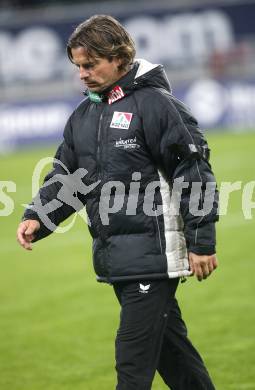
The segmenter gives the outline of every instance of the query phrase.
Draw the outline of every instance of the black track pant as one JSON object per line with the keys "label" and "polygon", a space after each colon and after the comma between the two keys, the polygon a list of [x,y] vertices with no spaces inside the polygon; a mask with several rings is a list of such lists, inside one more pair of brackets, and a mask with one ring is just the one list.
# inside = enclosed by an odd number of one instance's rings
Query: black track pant
{"label": "black track pant", "polygon": [[175,292],[178,284],[178,279],[164,280],[133,282],[123,282],[114,284],[114,291],[121,305],[120,323],[116,339],[116,366],[118,381],[116,390],[150,390],[154,376],[157,370],[170,390],[215,390],[208,373],[200,356],[187,337],[187,329],[181,317],[181,313],[175,296]]}

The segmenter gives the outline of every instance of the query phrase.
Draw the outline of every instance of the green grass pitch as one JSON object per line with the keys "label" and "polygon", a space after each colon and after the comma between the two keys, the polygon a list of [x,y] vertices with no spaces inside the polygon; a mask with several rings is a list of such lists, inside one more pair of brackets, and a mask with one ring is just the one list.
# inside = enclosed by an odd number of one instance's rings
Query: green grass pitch
{"label": "green grass pitch", "polygon": [[[16,228],[23,210],[22,204],[31,201],[31,174],[38,159],[53,154],[53,148],[24,151],[0,157],[1,180],[13,180],[17,185],[17,193],[9,193],[15,202],[15,210],[9,217],[0,217],[1,244],[0,249],[0,390],[109,390],[115,388],[114,356],[114,341],[119,315],[119,308],[111,287],[96,282],[91,263],[91,240],[83,221],[78,216],[74,227],[66,234],[55,234],[35,245],[32,252],[26,252],[16,244]],[[254,287],[255,261],[254,247],[255,237],[255,211],[252,219],[245,220],[242,211],[242,191],[231,194],[228,212],[218,224],[218,254],[220,265],[217,271],[206,281],[200,283],[192,278],[178,288],[178,295],[184,318],[188,325],[190,337],[201,353],[215,382],[217,390],[232,390],[255,389],[254,351],[255,307]],[[219,185],[222,181],[242,181],[242,186],[255,178],[254,152],[255,148],[255,133],[238,134],[230,133],[214,133],[208,137],[212,153],[211,158]],[[166,389],[160,377],[156,376],[152,390]]]}

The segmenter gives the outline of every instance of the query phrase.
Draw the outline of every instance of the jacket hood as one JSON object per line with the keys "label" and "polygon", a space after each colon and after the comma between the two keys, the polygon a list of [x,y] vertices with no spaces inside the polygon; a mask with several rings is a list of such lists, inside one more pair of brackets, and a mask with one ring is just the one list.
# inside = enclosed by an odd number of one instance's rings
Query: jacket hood
{"label": "jacket hood", "polygon": [[171,94],[172,90],[169,81],[162,65],[158,64],[153,64],[143,59],[136,59],[134,65],[137,69],[134,79],[133,84],[138,87],[141,86],[147,86],[167,89]]}

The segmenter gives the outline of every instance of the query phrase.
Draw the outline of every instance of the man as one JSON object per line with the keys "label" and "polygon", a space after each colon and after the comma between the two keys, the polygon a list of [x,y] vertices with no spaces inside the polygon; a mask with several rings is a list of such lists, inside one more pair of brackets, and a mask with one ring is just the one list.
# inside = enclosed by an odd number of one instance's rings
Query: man
{"label": "man", "polygon": [[[117,390],[150,390],[156,369],[171,390],[186,390],[215,389],[200,356],[187,338],[187,333],[175,296],[175,292],[180,278],[193,274],[201,281],[209,276],[217,266],[215,251],[215,222],[217,218],[217,191],[207,191],[207,183],[215,187],[215,180],[208,162],[209,152],[207,144],[194,119],[185,106],[172,95],[169,83],[161,65],[154,65],[144,60],[134,61],[135,51],[133,41],[122,25],[110,16],[99,15],[91,18],[78,26],[69,39],[67,49],[69,59],[78,67],[81,79],[86,87],[86,97],[70,116],[64,131],[64,139],[57,152],[53,170],[46,176],[45,183],[31,205],[26,211],[17,233],[19,243],[26,249],[32,249],[31,243],[49,235],[52,230],[42,216],[46,213],[53,225],[57,226],[75,211],[74,202],[63,203],[57,208],[52,207],[63,187],[57,178],[73,174],[80,168],[86,169],[82,184],[89,191],[77,191],[76,200],[85,205],[90,223],[89,229],[93,239],[93,261],[98,280],[112,285],[121,306],[121,317],[116,339],[116,367],[118,378]],[[206,212],[202,209],[203,204],[213,192],[212,207]],[[75,180],[70,182],[65,198],[77,189],[72,187]],[[192,184],[199,184],[199,193],[192,191]],[[194,206],[196,198],[199,204],[195,213]]]}

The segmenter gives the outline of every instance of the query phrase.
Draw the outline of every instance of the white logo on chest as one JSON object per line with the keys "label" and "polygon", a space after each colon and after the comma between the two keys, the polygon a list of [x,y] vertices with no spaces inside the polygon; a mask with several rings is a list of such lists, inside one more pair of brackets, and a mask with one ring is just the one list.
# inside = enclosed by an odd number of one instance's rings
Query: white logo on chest
{"label": "white logo on chest", "polygon": [[116,148],[131,149],[138,149],[141,147],[137,143],[136,137],[133,138],[125,139],[124,140],[120,138],[119,140],[116,140],[114,145]]}

